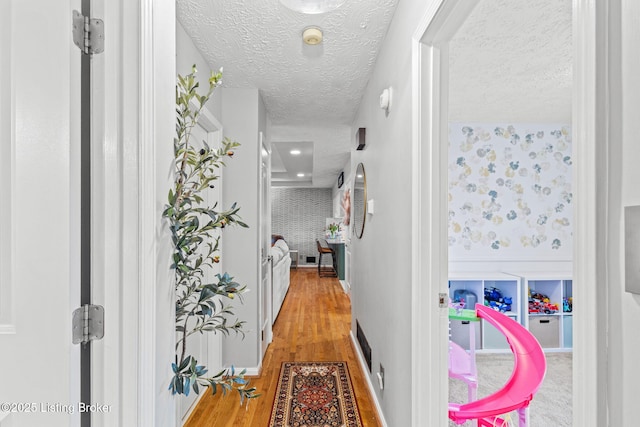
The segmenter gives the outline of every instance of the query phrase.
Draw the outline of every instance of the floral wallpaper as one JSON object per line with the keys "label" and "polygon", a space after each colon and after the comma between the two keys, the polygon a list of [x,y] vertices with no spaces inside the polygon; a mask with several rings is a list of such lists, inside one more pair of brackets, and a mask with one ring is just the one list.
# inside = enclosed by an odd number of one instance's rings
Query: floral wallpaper
{"label": "floral wallpaper", "polygon": [[572,162],[571,131],[569,125],[495,124],[450,124],[449,157],[449,237],[450,257],[454,259],[471,255],[489,255],[493,253],[527,257],[571,255],[572,245],[572,205],[571,168]]}

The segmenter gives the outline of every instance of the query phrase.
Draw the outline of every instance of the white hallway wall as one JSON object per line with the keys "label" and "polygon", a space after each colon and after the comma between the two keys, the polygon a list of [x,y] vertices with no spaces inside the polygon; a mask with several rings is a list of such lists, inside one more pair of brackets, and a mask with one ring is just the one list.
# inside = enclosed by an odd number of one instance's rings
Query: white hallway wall
{"label": "white hallway wall", "polygon": [[[411,36],[429,3],[418,0],[400,1],[353,126],[367,128],[368,146],[364,152],[352,152],[352,165],[362,161],[366,166],[369,197],[375,199],[376,214],[368,218],[364,238],[353,242],[353,318],[359,320],[373,350],[374,373],[380,363],[385,364],[385,392],[377,391],[387,423],[391,425],[411,425],[409,392],[412,376],[408,368],[411,364],[410,270],[411,202],[410,173],[411,133]],[[640,204],[640,195],[637,184],[640,180],[640,146],[637,142],[640,126],[637,117],[640,112],[640,60],[636,52],[640,39],[637,22],[640,17],[640,3],[633,0],[612,2],[613,11],[612,22],[621,22],[620,33],[612,34],[612,44],[620,42],[623,50],[622,79],[612,75],[609,79],[618,95],[624,94],[621,118],[613,114],[612,142],[607,170],[593,172],[609,178],[607,186],[599,190],[607,195],[609,214],[606,229],[597,231],[608,235],[609,243],[607,278],[607,301],[603,301],[609,308],[609,313],[598,320],[608,324],[608,362],[606,372],[596,373],[607,380],[606,401],[598,400],[598,411],[608,412],[608,425],[633,426],[637,421],[635,402],[640,375],[634,364],[640,349],[640,337],[633,331],[640,316],[640,297],[624,292],[624,251],[623,206]],[[377,105],[379,94],[388,85],[394,88],[393,108],[387,118]],[[382,252],[386,258],[384,263],[371,263],[370,259],[377,259]],[[594,371],[577,375],[597,375]],[[604,126],[605,118],[597,125]]]}
{"label": "white hallway wall", "polygon": [[[351,171],[360,161],[365,165],[368,199],[375,199],[375,214],[367,217],[363,239],[351,238],[352,260],[351,288],[352,296],[352,330],[355,336],[355,321],[359,321],[372,349],[372,382],[376,385],[375,375],[381,363],[385,369],[385,389],[376,391],[388,426],[411,426],[411,401],[410,396],[412,379],[411,366],[411,220],[412,68],[411,43],[413,34],[430,1],[418,0],[402,0],[398,5],[353,125],[353,135],[358,127],[366,127],[367,147],[362,151],[352,151]],[[388,117],[379,106],[379,97],[383,89],[393,87],[393,105]]]}

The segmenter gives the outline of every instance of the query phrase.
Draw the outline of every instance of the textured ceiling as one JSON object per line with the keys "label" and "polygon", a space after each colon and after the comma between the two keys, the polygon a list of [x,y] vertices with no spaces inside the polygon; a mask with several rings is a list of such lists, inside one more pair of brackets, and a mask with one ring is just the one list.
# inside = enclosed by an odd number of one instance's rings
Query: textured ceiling
{"label": "textured ceiling", "polygon": [[571,121],[572,55],[571,12],[572,0],[481,0],[454,38],[450,44],[450,121],[455,122],[469,121],[480,122],[486,121],[567,123]]}
{"label": "textured ceiling", "polygon": [[[351,0],[332,12],[314,15],[307,15],[290,10],[276,0],[178,0],[177,7],[179,20],[207,61],[215,67],[224,66],[224,83],[226,87],[256,87],[260,90],[273,124],[281,125],[351,125],[377,56],[380,43],[385,36],[398,0]],[[314,46],[304,45],[301,32],[308,26],[319,26],[324,32],[324,43]]]}
{"label": "textured ceiling", "polygon": [[[350,0],[334,11],[312,15],[295,12],[285,7],[277,0],[177,0],[178,20],[213,69],[224,66],[224,87],[253,87],[259,89],[273,126],[270,137],[272,143],[304,141],[313,144],[313,157],[299,156],[300,164],[296,166],[292,159],[276,159],[276,168],[285,167],[287,171],[275,171],[274,184],[279,185],[333,187],[338,174],[349,160],[351,145],[350,126],[354,119],[377,57],[379,47],[386,34],[398,0]],[[321,27],[325,39],[320,45],[312,46],[305,45],[302,40],[302,31],[309,26]],[[312,176],[301,179],[287,179],[306,167],[305,163],[313,165]]]}
{"label": "textured ceiling", "polygon": [[[398,0],[350,0],[335,11],[316,15],[306,15],[289,10],[277,0],[177,0],[178,19],[212,68],[224,67],[224,87],[254,87],[260,90],[273,125],[270,137],[276,151],[279,143],[305,142],[313,145],[313,159],[303,157],[299,166],[289,159],[280,159],[276,166],[287,169],[286,175],[281,175],[277,185],[333,186],[339,172],[348,160],[353,139],[350,128]],[[571,117],[572,42],[571,37],[571,0],[479,0],[478,5],[451,42],[451,66],[450,121],[570,122]],[[303,45],[301,33],[307,26],[319,26],[324,32],[324,42],[316,46]],[[313,163],[311,183],[288,178],[305,164]],[[290,144],[282,144],[285,153]]]}

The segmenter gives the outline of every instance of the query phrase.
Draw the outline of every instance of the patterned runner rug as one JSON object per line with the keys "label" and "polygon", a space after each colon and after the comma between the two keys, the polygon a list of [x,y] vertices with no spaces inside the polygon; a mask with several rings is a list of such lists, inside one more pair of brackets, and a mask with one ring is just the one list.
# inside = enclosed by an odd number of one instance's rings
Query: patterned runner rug
{"label": "patterned runner rug", "polygon": [[283,362],[281,370],[269,427],[315,427],[319,426],[344,427],[361,427],[362,423],[359,414],[346,362]]}

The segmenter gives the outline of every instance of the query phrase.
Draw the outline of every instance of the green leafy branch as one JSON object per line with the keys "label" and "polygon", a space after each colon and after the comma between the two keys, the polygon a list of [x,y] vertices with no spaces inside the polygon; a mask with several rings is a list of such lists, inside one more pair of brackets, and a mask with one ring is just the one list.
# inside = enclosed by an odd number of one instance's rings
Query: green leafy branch
{"label": "green leafy branch", "polygon": [[168,219],[174,249],[171,268],[175,270],[176,280],[176,331],[179,335],[176,345],[176,357],[172,367],[174,375],[169,388],[173,394],[189,394],[190,390],[199,393],[201,387],[210,387],[215,395],[219,386],[224,393],[234,389],[239,393],[241,402],[258,396],[255,389],[248,386],[244,370],[236,373],[234,368],[226,369],[212,376],[206,376],[208,370],[191,355],[187,355],[187,338],[195,333],[219,332],[227,335],[231,332],[243,334],[244,322],[239,320],[229,322],[229,318],[234,316],[233,307],[224,301],[237,297],[241,300],[246,288],[237,283],[228,273],[217,274],[213,283],[207,283],[206,274],[220,261],[219,250],[220,231],[228,226],[248,227],[240,218],[236,204],[225,210],[218,209],[218,203],[207,207],[203,194],[219,177],[218,170],[225,165],[223,158],[231,158],[239,144],[225,137],[219,148],[212,148],[204,141],[198,150],[190,141],[193,128],[197,125],[202,109],[221,82],[222,70],[210,76],[208,92],[203,96],[198,93],[199,84],[195,78],[196,70],[194,65],[192,72],[185,76],[179,76],[176,88],[176,136],[174,140],[175,174],[174,186],[169,190],[168,203],[162,215]]}

